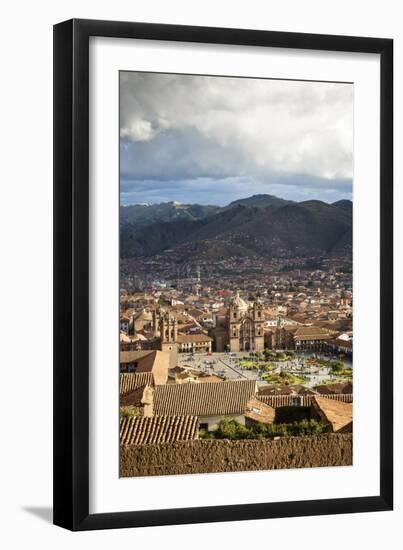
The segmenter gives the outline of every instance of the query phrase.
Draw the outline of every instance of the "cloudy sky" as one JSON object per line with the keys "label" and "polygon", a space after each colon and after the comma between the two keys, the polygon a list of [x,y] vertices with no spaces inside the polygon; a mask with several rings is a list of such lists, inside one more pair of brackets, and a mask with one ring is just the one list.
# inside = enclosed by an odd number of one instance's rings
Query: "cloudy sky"
{"label": "cloudy sky", "polygon": [[121,204],[154,203],[176,200],[180,202],[224,205],[235,199],[259,193],[265,193],[296,200],[318,199],[330,202],[343,198],[352,198],[353,144],[353,86],[349,84],[333,84],[327,83],[126,72],[121,72],[120,79],[120,165]]}

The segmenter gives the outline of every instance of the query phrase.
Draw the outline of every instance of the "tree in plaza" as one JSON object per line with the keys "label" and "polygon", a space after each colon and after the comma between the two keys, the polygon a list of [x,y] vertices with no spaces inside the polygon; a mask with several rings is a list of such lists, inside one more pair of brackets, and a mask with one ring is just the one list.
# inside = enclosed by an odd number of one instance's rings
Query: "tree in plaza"
{"label": "tree in plaza", "polygon": [[344,362],[342,361],[333,361],[331,364],[331,369],[333,373],[338,374],[336,373],[341,373],[344,369]]}

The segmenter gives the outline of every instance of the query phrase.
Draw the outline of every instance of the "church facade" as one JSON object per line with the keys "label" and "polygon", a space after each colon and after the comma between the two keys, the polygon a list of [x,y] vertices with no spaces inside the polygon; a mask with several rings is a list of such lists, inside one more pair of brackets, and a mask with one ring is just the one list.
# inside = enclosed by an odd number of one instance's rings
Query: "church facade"
{"label": "church facade", "polygon": [[259,300],[250,305],[247,303],[237,294],[231,301],[228,309],[225,314],[216,316],[216,328],[212,331],[215,344],[215,351],[220,352],[224,351],[237,352],[263,351],[265,347],[264,338],[264,321],[263,306]]}

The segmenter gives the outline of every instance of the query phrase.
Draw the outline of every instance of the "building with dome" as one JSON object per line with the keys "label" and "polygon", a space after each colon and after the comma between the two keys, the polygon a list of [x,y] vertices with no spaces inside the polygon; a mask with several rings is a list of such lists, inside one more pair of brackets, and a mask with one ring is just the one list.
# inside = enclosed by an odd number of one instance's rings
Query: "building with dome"
{"label": "building with dome", "polygon": [[144,308],[133,317],[133,325],[134,333],[143,330],[151,330],[153,323],[153,317],[152,312],[148,308]]}
{"label": "building with dome", "polygon": [[243,351],[247,352],[252,351],[263,351],[265,347],[264,342],[264,320],[263,307],[262,303],[258,300],[250,304],[241,298],[238,292],[231,301],[228,309],[220,312],[216,316],[216,325],[212,332],[215,345],[215,351],[220,352],[225,351],[236,352]]}

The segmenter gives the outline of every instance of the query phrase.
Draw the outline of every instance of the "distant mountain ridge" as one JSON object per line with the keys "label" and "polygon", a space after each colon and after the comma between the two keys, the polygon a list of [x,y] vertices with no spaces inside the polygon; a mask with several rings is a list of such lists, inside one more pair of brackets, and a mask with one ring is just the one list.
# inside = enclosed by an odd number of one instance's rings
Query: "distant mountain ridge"
{"label": "distant mountain ridge", "polygon": [[249,207],[253,207],[262,208],[269,207],[278,208],[287,204],[293,203],[295,201],[289,201],[272,195],[266,194],[256,194],[246,198],[236,200],[232,202],[224,208],[229,209],[239,205]]}
{"label": "distant mountain ridge", "polygon": [[[257,255],[268,257],[282,257],[343,254],[352,252],[352,202],[345,200],[330,204],[317,200],[298,202],[288,201],[269,195],[254,195],[254,196],[234,201],[225,207],[196,205],[179,205],[175,203],[165,203],[150,206],[136,205],[123,216],[121,207],[121,254],[123,258],[144,257],[160,254],[169,249],[174,251],[180,257],[191,259],[201,257],[213,259]],[[132,207],[123,207],[124,212]]]}
{"label": "distant mountain ridge", "polygon": [[198,220],[221,209],[220,207],[212,205],[188,204],[184,204],[173,202],[154,204],[139,204],[124,206],[120,206],[120,226],[129,224],[136,228],[144,227],[153,223],[174,221],[181,220]]}
{"label": "distant mountain ridge", "polygon": [[343,199],[344,200],[335,201],[337,202],[332,203],[332,205],[350,212],[352,211],[352,207],[353,205],[352,201]]}

